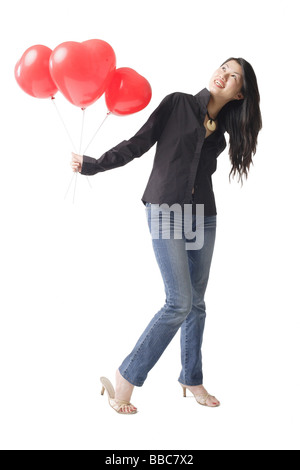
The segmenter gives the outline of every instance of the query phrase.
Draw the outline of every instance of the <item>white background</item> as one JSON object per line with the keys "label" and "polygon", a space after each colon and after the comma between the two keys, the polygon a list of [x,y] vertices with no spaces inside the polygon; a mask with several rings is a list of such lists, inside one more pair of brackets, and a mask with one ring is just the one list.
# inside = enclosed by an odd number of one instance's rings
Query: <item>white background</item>
{"label": "white background", "polygon": [[[299,255],[299,77],[297,1],[225,1],[203,2],[198,0],[122,1],[17,1],[1,2],[1,168],[0,177],[1,229],[1,314],[0,427],[1,449],[175,449],[194,450],[299,449]],[[141,197],[151,171],[155,147],[142,157],[121,168],[91,177],[92,191],[84,176],[79,175],[74,205],[72,191],[64,198],[72,174],[69,164],[72,148],[50,100],[34,99],[20,89],[14,80],[14,65],[28,47],[41,43],[53,49],[64,40],[82,41],[96,38],[105,40],[115,49],[118,67],[132,67],[149,80],[153,91],[152,100],[146,109],[129,117],[110,116],[87,153],[98,158],[102,153],[135,133],[166,94],[177,91],[195,94],[207,85],[210,77],[219,64],[231,56],[242,56],[254,66],[259,84],[264,127],[248,180],[241,189],[237,181],[228,182],[230,166],[227,150],[218,158],[218,169],[213,178],[218,214],[217,238],[206,300],[208,318],[203,352],[206,387],[222,401],[222,407],[213,410],[201,407],[192,399],[183,400],[177,380],[180,370],[179,333],[150,374],[145,385],[135,391],[132,401],[139,409],[137,416],[121,417],[109,407],[107,399],[100,396],[99,375],[106,375],[114,382],[114,372],[131,349],[151,318],[163,305],[165,298],[162,279],[155,260]],[[80,138],[81,110],[72,106],[58,93],[56,102],[78,146]],[[107,112],[103,97],[85,112],[84,143],[88,142]]]}

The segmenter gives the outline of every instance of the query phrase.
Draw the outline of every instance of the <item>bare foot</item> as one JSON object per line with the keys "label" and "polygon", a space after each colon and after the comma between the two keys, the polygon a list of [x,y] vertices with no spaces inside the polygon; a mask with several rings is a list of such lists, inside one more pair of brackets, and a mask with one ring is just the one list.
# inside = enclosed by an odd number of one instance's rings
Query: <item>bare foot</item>
{"label": "bare foot", "polygon": [[220,406],[220,402],[213,396],[209,395],[207,391],[204,387],[203,385],[197,386],[184,386],[194,395],[196,399],[200,399],[202,404],[204,404],[209,407],[216,407]]}
{"label": "bare foot", "polygon": [[[131,384],[125,379],[123,377],[120,373],[118,369],[116,372],[116,382],[115,395],[115,399],[123,401],[130,402],[134,387],[132,384]],[[124,407],[124,412],[130,412],[137,409],[131,404],[129,405]]]}

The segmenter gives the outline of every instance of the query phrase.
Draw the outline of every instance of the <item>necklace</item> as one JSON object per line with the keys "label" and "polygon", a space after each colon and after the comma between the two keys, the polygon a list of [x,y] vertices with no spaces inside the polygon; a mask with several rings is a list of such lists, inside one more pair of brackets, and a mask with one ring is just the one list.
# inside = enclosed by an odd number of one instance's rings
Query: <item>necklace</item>
{"label": "necklace", "polygon": [[215,119],[212,119],[209,114],[207,109],[207,115],[209,119],[206,124],[207,129],[212,132],[216,130],[216,124]]}

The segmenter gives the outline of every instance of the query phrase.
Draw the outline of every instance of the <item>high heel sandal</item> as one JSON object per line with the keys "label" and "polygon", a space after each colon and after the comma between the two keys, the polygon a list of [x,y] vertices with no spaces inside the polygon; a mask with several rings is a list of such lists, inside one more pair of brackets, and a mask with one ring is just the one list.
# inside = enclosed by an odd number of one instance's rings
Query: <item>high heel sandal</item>
{"label": "high heel sandal", "polygon": [[[108,400],[110,405],[117,413],[127,415],[131,414],[135,414],[137,413],[137,409],[130,403],[126,401],[115,399],[115,391],[113,386],[110,381],[106,378],[101,376],[100,381],[102,385],[101,395],[104,395],[104,391],[106,390],[108,395]],[[126,411],[126,407],[133,407],[130,411]]]}
{"label": "high heel sandal", "polygon": [[[203,406],[207,406],[208,408],[207,402],[208,398],[213,398],[218,401],[216,398],[208,393],[198,396],[197,396],[193,394],[198,404],[202,405]],[[183,389],[183,397],[186,397],[186,393],[187,387],[183,385],[180,382],[180,384]],[[220,406],[220,402],[219,404],[211,406],[208,407],[212,408],[215,408]]]}

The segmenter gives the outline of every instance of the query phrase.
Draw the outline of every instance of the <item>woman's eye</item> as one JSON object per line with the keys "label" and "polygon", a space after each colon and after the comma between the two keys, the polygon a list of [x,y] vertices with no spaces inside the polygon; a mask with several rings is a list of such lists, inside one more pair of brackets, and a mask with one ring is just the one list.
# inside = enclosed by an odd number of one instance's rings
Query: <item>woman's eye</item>
{"label": "woman's eye", "polygon": [[232,75],[232,77],[234,77],[235,81],[237,79],[236,75]]}

